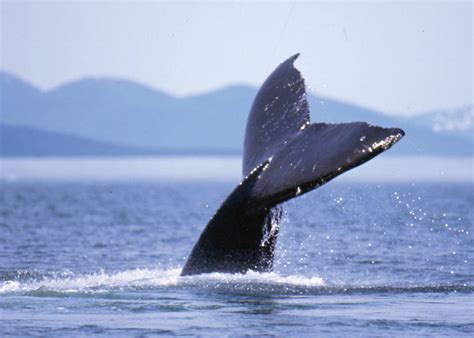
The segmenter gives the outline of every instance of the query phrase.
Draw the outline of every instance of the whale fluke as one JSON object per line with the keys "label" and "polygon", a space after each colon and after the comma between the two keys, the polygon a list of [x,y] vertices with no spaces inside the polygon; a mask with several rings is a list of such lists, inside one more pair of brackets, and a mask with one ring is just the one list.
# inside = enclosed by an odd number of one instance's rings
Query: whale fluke
{"label": "whale fluke", "polygon": [[389,148],[404,136],[403,130],[396,128],[384,128],[361,122],[334,124],[318,123],[310,124],[309,106],[306,97],[305,84],[300,72],[294,66],[294,61],[298,58],[297,53],[279,65],[265,81],[256,96],[248,117],[244,145],[244,152],[242,169],[244,178],[224,202],[203,231],[192,251],[182,271],[181,275],[217,272],[244,273],[249,270],[260,271],[271,271],[273,264],[273,257],[277,239],[279,222],[282,214],[281,203],[318,187],[346,171],[367,161]]}

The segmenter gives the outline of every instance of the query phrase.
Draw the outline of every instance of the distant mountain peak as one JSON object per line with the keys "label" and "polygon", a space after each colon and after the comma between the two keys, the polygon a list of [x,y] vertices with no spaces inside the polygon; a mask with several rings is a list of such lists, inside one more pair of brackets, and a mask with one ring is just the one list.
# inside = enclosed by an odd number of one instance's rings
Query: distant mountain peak
{"label": "distant mountain peak", "polygon": [[39,94],[43,91],[33,85],[29,82],[17,76],[5,71],[0,70],[0,88],[1,92],[8,90],[20,91],[29,92],[29,94]]}
{"label": "distant mountain peak", "polygon": [[78,80],[70,81],[55,87],[46,92],[52,95],[55,95],[60,92],[88,91],[91,92],[100,91],[127,93],[135,93],[139,92],[143,94],[154,95],[171,98],[173,96],[150,86],[131,80],[120,78],[96,76],[98,77],[85,77]]}
{"label": "distant mountain peak", "polygon": [[446,131],[458,131],[456,130],[465,131],[473,128],[474,114],[474,110],[473,106],[470,106],[455,110],[444,112],[437,112],[434,117],[432,127],[433,131],[437,132]]}

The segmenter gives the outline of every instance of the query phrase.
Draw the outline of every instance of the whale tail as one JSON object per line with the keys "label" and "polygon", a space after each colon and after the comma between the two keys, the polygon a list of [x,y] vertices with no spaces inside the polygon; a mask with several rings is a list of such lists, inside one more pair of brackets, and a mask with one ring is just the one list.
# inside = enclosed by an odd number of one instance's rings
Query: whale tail
{"label": "whale tail", "polygon": [[182,271],[182,275],[216,272],[243,273],[249,270],[268,271],[272,269],[274,252],[278,234],[278,226],[282,211],[278,205],[285,201],[319,187],[342,173],[367,161],[389,148],[404,136],[403,130],[396,128],[384,128],[361,122],[334,124],[318,123],[310,124],[309,106],[307,101],[304,80],[300,72],[293,66],[298,54],[281,63],[266,80],[255,97],[247,122],[242,169],[244,178],[229,196],[211,219],[195,245]]}

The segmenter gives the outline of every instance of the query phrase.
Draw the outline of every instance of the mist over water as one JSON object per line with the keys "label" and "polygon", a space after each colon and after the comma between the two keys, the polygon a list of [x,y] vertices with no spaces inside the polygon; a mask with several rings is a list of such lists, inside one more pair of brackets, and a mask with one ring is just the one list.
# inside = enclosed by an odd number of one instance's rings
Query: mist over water
{"label": "mist over water", "polygon": [[0,221],[0,314],[2,335],[32,334],[41,335],[61,334],[72,335],[99,334],[115,336],[169,334],[214,335],[241,334],[311,335],[323,332],[328,334],[391,335],[395,334],[468,335],[474,329],[472,304],[474,287],[472,224],[474,195],[473,183],[361,183],[336,181],[284,204],[285,213],[277,248],[274,272],[236,275],[218,273],[179,278],[181,267],[204,226],[235,184],[228,181],[215,182],[187,181],[118,182],[102,181],[77,182],[25,181],[1,183]]}
{"label": "mist over water", "polygon": [[[0,159],[0,179],[8,181],[37,180],[45,180],[62,181],[66,180],[135,181],[192,180],[232,181],[237,182],[241,180],[241,158],[237,156],[164,156],[152,157],[84,157],[4,158]],[[393,182],[434,181],[462,182],[469,181],[474,182],[473,159],[469,157],[403,156],[388,156],[384,154],[358,168],[342,175],[338,180]]]}

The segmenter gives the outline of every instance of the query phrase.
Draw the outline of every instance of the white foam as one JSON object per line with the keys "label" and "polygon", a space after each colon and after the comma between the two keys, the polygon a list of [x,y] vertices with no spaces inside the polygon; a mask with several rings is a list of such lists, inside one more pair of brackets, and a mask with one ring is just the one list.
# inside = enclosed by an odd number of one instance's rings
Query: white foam
{"label": "white foam", "polygon": [[63,292],[83,292],[94,291],[101,292],[119,289],[140,288],[192,286],[211,287],[226,285],[233,286],[237,285],[242,286],[262,285],[275,286],[316,287],[326,285],[321,277],[307,277],[298,275],[288,276],[282,276],[277,273],[260,273],[251,271],[244,275],[238,274],[214,273],[181,277],[180,275],[181,268],[163,270],[159,269],[136,269],[113,273],[109,273],[102,271],[94,273],[81,275],[67,274],[67,276],[51,277],[38,281],[7,281],[0,283],[0,294],[22,292],[30,292],[40,290]]}

